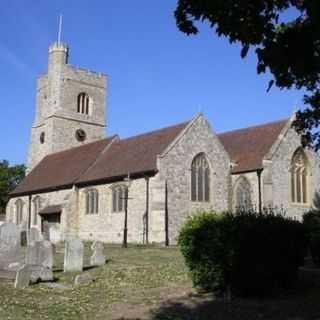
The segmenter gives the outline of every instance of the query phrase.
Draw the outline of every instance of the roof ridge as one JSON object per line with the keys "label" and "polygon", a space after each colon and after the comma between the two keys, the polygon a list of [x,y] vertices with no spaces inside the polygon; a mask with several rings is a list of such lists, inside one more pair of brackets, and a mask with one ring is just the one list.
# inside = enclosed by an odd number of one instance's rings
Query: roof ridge
{"label": "roof ridge", "polygon": [[145,132],[130,136],[122,139],[121,137],[119,141],[119,142],[137,138],[140,137],[151,135],[165,130],[174,128],[179,126],[186,125],[192,121],[193,120],[189,120],[187,121],[186,121],[169,126],[165,127],[164,127],[150,131]]}
{"label": "roof ridge", "polygon": [[217,135],[220,136],[241,131],[244,131],[250,129],[254,129],[259,128],[270,125],[275,124],[277,124],[283,122],[287,122],[291,119],[289,118],[282,118],[284,119],[274,120],[276,121],[271,121],[259,124],[246,127],[236,129],[232,130],[230,130],[218,133]]}
{"label": "roof ridge", "polygon": [[[81,148],[85,146],[88,146],[96,143],[101,142],[105,140],[110,140],[112,141],[115,137],[119,136],[116,134],[112,135],[112,136],[100,139],[98,139],[94,141],[82,144],[82,145],[70,147],[71,148],[66,149],[51,153],[47,155],[42,159],[44,159],[53,155],[56,155],[71,151]],[[39,162],[40,163],[42,160]]]}

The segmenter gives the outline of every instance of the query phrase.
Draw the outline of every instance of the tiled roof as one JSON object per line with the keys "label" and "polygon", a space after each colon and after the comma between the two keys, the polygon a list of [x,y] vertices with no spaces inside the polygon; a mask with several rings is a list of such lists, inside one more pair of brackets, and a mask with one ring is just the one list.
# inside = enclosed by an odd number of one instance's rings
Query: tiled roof
{"label": "tiled roof", "polygon": [[232,131],[219,134],[218,136],[233,162],[237,164],[233,169],[232,173],[237,173],[262,169],[262,161],[278,137],[284,127],[288,123],[289,119],[286,119],[247,128]]}
{"label": "tiled roof", "polygon": [[46,156],[25,178],[10,195],[14,196],[18,194],[23,194],[32,193],[38,191],[42,191],[49,190],[53,188],[57,188],[68,187],[74,184],[76,181],[88,168],[96,160],[99,155],[111,142],[114,137],[100,140],[80,146]]}
{"label": "tiled roof", "polygon": [[80,184],[92,181],[98,181],[127,176],[128,174],[133,175],[145,172],[157,172],[157,156],[162,153],[188,124],[190,122],[187,122],[177,125],[155,131],[121,140],[116,141],[111,145],[109,150],[103,154],[99,158],[96,162],[85,174],[81,176],[77,182]]}
{"label": "tiled roof", "polygon": [[180,124],[121,140],[117,137],[113,137],[86,144],[79,147],[73,148],[46,156],[26,177],[22,182],[10,195],[12,196],[25,195],[31,193],[44,192],[65,187],[68,188],[75,184],[81,185],[108,180],[124,178],[129,173],[133,176],[139,174],[154,174],[157,170],[157,156],[162,153],[188,124],[190,122],[185,122]]}

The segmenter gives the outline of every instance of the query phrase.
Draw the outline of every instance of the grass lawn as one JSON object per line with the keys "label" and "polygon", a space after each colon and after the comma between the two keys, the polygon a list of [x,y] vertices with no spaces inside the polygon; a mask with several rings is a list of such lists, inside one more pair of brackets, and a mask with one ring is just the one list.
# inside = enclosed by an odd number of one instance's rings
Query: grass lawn
{"label": "grass lawn", "polygon": [[[63,248],[57,247],[56,262],[54,268],[58,287],[50,288],[42,283],[31,286],[23,290],[14,290],[12,282],[1,281],[0,286],[0,319],[24,320],[33,319],[128,319],[176,319],[286,319],[290,320],[313,319],[320,319],[320,272],[302,272],[299,290],[274,299],[262,300],[249,300],[236,299],[229,301],[217,299],[207,294],[198,294],[193,290],[181,256],[176,248],[136,247],[123,248],[108,245],[105,249],[109,261],[105,266],[97,268],[87,268],[84,272],[92,275],[95,280],[92,284],[75,287],[73,283],[76,274],[64,274],[62,270]],[[85,255],[85,266],[88,266],[89,252],[87,244]]]}

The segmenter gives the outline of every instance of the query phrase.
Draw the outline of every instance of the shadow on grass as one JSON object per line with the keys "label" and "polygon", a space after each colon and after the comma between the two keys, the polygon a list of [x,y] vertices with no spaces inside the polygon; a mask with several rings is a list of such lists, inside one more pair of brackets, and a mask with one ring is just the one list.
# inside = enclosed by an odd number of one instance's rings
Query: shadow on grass
{"label": "shadow on grass", "polygon": [[233,319],[254,320],[258,319],[267,320],[275,319],[278,320],[295,320],[320,319],[320,274],[303,270],[300,273],[300,280],[297,288],[293,291],[271,299],[241,299],[237,298],[230,301],[216,299],[210,295],[197,295],[185,298],[175,301],[169,301],[162,304],[159,308],[152,311],[150,319],[157,320],[203,320],[212,319],[235,320]]}

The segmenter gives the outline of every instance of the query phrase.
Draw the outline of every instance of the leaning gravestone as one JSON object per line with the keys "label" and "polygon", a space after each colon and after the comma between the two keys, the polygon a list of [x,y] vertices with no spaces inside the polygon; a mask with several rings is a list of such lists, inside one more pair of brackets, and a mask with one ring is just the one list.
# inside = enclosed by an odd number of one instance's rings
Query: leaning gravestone
{"label": "leaning gravestone", "polygon": [[9,222],[1,225],[0,228],[0,269],[5,268],[9,263],[16,262],[19,258],[20,240],[20,232],[18,228],[14,223]]}
{"label": "leaning gravestone", "polygon": [[96,241],[92,243],[91,249],[93,252],[91,257],[90,258],[90,265],[93,266],[99,266],[104,265],[106,260],[106,256],[104,254],[104,248],[103,243],[99,242],[100,241]]}
{"label": "leaning gravestone", "polygon": [[14,286],[15,288],[20,289],[26,288],[29,284],[31,279],[31,271],[28,265],[23,265],[17,272]]}
{"label": "leaning gravestone", "polygon": [[78,272],[83,270],[83,251],[84,249],[82,241],[79,239],[70,239],[65,242],[64,264],[64,272]]}

